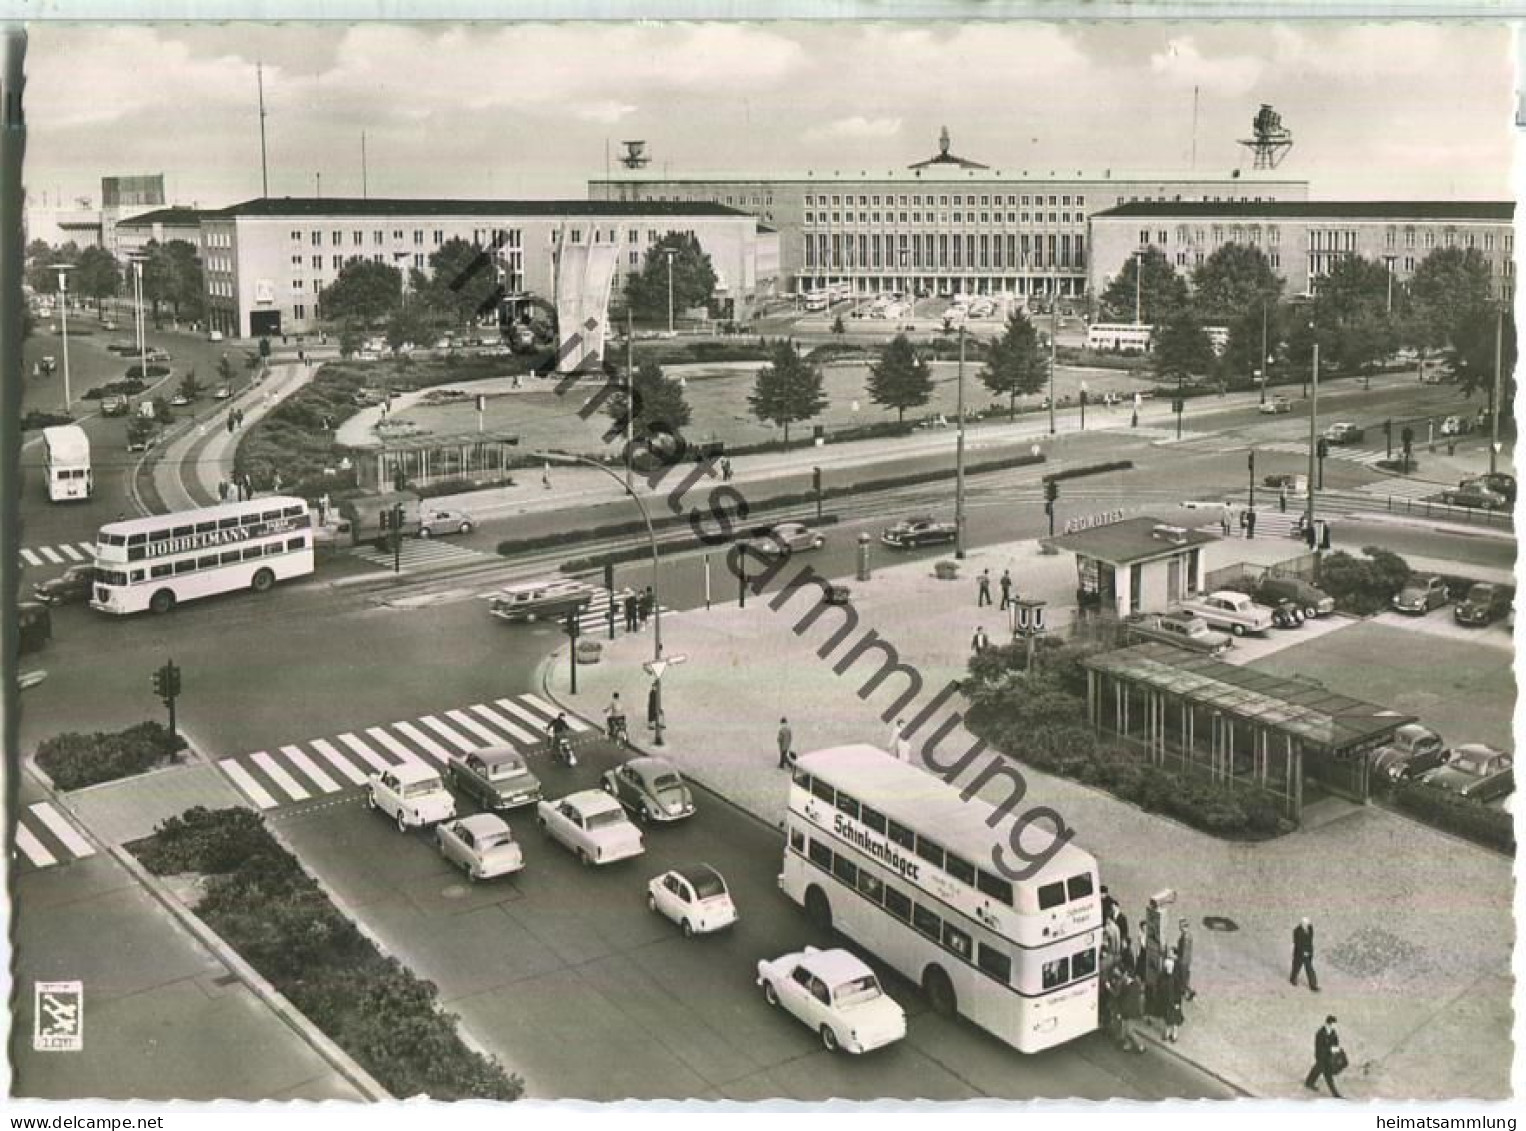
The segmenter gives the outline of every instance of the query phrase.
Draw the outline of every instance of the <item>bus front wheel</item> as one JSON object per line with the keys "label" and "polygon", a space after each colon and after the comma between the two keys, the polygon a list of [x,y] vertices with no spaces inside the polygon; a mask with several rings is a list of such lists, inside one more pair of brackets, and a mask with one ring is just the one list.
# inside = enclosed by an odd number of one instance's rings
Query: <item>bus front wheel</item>
{"label": "bus front wheel", "polygon": [[807,891],[804,906],[808,918],[814,926],[825,932],[830,932],[832,928],[832,913],[829,901],[824,892],[818,887],[813,886]]}
{"label": "bus front wheel", "polygon": [[925,970],[922,981],[922,988],[929,1001],[934,1012],[941,1016],[950,1017],[957,1013],[957,999],[955,991],[947,974],[940,966],[931,965]]}
{"label": "bus front wheel", "polygon": [[255,573],[252,579],[252,588],[254,592],[263,594],[270,591],[275,583],[275,577],[272,570],[268,568],[262,568]]}
{"label": "bus front wheel", "polygon": [[162,589],[154,593],[150,601],[150,609],[157,614],[166,614],[174,609],[176,602],[175,594],[167,589]]}

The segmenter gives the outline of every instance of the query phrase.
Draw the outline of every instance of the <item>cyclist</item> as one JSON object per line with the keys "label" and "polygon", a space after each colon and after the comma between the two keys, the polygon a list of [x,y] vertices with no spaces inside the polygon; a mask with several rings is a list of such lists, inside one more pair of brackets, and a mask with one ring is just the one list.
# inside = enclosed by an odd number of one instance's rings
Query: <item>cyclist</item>
{"label": "cyclist", "polygon": [[548,746],[553,757],[559,758],[571,765],[575,762],[568,736],[571,727],[566,718],[565,712],[561,712],[548,726],[547,731]]}
{"label": "cyclist", "polygon": [[625,711],[618,692],[613,692],[610,704],[606,709],[607,731],[610,740],[624,743],[628,741],[628,732]]}

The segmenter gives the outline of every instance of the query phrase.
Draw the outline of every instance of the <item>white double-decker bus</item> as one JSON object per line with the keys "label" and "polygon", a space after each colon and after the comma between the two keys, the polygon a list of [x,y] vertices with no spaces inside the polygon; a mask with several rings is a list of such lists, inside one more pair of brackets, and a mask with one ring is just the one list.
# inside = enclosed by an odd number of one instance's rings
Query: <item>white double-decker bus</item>
{"label": "white double-decker bus", "polygon": [[276,582],[311,574],[314,568],[313,530],[308,507],[301,498],[274,496],[112,523],[101,528],[96,545],[96,573],[90,607],[109,613],[123,614],[149,610],[164,614],[183,601],[246,589],[259,593],[268,592]]}
{"label": "white double-decker bus", "polygon": [[962,1015],[1023,1053],[1038,1052],[1097,1029],[1102,915],[1096,862],[1089,853],[1065,843],[1030,880],[1010,881],[995,868],[993,851],[1011,852],[995,808],[976,798],[962,800],[959,790],[871,745],[852,745],[813,752],[798,758],[791,787],[781,888],[819,927],[837,930],[921,986],[938,1013]]}
{"label": "white double-decker bus", "polygon": [[62,425],[44,428],[42,433],[45,450],[45,464],[49,501],[87,500],[93,489],[89,437],[79,425]]}

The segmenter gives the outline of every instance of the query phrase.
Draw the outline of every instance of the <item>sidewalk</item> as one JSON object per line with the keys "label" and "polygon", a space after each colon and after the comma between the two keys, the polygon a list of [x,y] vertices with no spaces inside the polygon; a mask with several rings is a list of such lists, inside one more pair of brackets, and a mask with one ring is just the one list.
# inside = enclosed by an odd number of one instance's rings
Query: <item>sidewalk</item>
{"label": "sidewalk", "polygon": [[[1254,1096],[1303,1097],[1314,1031],[1329,1012],[1337,1015],[1353,1064],[1342,1089],[1355,1098],[1506,1097],[1510,1092],[1512,862],[1376,808],[1345,807],[1327,822],[1260,845],[1222,842],[1085,787],[1026,769],[1029,803],[1054,806],[1101,863],[1105,880],[1136,923],[1150,894],[1174,887],[1178,913],[1200,925],[1206,915],[1232,919],[1234,929],[1220,933],[1198,926],[1193,978],[1198,994],[1174,1052]],[[826,647],[843,615],[831,609],[802,636],[793,627],[815,593],[809,589],[778,614],[763,600],[665,616],[665,654],[688,657],[663,680],[668,742],[659,752],[696,780],[771,824],[784,815],[787,780],[776,768],[774,737],[780,715],[789,716],[800,751],[859,740],[887,745],[887,723],[879,717],[905,685],[891,678],[866,701],[856,693],[878,655],[838,678],[831,666],[851,646]],[[879,552],[872,581],[841,579],[851,586],[859,632],[875,627],[921,675],[923,692],[903,714],[908,718],[965,668],[967,642],[977,624],[1000,639],[1000,613],[975,607],[974,575],[1011,567],[1021,592],[1051,600],[1051,625],[1061,627],[1074,592],[1074,561],[1026,542],[971,551],[956,582],[936,581],[927,562],[887,565]],[[604,642],[604,662],[580,668],[580,694],[568,695],[565,653],[543,670],[547,692],[569,708],[595,720],[614,689],[629,703],[644,704],[648,682],[639,665],[651,656],[651,638],[644,633]],[[1287,984],[1291,928],[1305,914],[1315,920],[1323,994]],[[1209,569],[1274,551],[1289,550],[1261,540],[1210,544]],[[944,760],[974,743],[961,726],[938,744]],[[650,748],[646,730],[637,725],[636,738]]]}

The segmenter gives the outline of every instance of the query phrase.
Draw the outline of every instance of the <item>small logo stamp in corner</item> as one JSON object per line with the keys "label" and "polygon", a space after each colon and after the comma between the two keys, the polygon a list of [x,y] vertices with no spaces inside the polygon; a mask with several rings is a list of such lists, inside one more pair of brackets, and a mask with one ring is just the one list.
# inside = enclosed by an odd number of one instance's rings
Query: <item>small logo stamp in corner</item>
{"label": "small logo stamp in corner", "polygon": [[83,983],[79,981],[40,981],[34,983],[34,1031],[33,1046],[35,1051],[80,1051],[83,1046]]}

